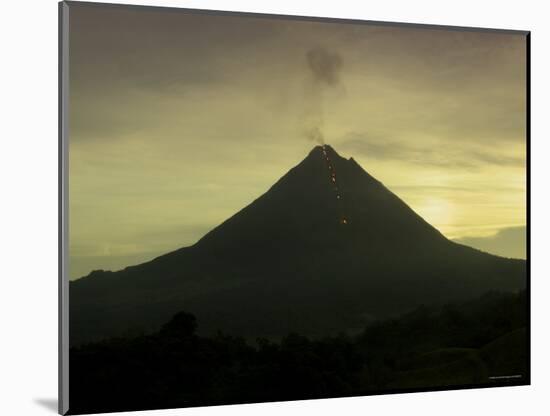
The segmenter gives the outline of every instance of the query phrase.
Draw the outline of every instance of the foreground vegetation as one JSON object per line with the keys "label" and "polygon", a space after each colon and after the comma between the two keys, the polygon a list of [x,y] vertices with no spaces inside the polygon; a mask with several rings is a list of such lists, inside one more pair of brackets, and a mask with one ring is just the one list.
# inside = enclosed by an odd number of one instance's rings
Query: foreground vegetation
{"label": "foreground vegetation", "polygon": [[322,398],[376,393],[400,390],[528,383],[527,334],[527,305],[525,291],[518,294],[490,293],[474,301],[437,308],[421,307],[404,316],[370,325],[359,336],[344,335],[319,339],[309,339],[298,334],[290,334],[277,342],[260,339],[252,345],[241,338],[220,333],[214,337],[202,337],[196,334],[197,323],[193,315],[183,312],[176,315],[155,334],[128,339],[114,339],[70,349],[70,414],[267,401]]}

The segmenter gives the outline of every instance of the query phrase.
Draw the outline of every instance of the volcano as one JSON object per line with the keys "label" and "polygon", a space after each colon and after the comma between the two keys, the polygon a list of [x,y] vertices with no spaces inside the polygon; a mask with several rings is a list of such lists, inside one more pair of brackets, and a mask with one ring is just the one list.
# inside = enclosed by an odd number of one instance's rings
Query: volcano
{"label": "volcano", "polygon": [[306,158],[286,174],[264,194],[208,233],[195,244],[158,257],[151,261],[115,272],[97,270],[70,284],[70,336],[72,345],[114,336],[123,336],[154,331],[179,311],[190,312],[197,317],[200,332],[207,334],[220,332],[251,338],[277,338],[292,332],[315,336],[357,331],[374,320],[396,316],[421,305],[435,305],[472,298],[489,291],[514,292],[525,288],[527,274],[525,261],[497,257],[451,241],[424,220],[380,182],[367,173],[353,158],[343,159],[329,145],[314,147]]}

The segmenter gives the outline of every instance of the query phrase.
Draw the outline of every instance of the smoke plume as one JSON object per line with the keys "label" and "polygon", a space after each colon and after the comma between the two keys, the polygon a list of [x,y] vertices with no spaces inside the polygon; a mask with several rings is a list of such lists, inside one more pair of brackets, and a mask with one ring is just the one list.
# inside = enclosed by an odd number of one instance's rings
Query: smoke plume
{"label": "smoke plume", "polygon": [[314,78],[314,80],[322,86],[333,86],[339,84],[339,73],[342,66],[342,59],[338,53],[330,52],[323,48],[319,47],[308,51],[306,55],[308,66]]}
{"label": "smoke plume", "polygon": [[308,71],[308,77],[305,94],[306,98],[306,112],[303,120],[305,137],[320,144],[324,144],[324,121],[325,93],[330,89],[336,88],[340,83],[340,74],[343,63],[341,56],[336,52],[332,52],[322,47],[315,47],[306,52],[306,60]]}

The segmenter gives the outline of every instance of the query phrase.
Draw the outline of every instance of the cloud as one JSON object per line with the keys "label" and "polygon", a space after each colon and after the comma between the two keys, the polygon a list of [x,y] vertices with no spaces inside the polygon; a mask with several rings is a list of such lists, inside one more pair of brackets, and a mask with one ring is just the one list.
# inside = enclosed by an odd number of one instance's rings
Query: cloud
{"label": "cloud", "polygon": [[453,241],[470,246],[489,253],[505,257],[526,259],[526,241],[527,231],[525,226],[520,226],[501,229],[496,234],[485,237],[467,237],[456,239]]}
{"label": "cloud", "polygon": [[[180,248],[192,245],[218,224],[214,222],[210,224],[172,224],[168,226],[157,223],[147,228],[142,228],[131,235],[130,241],[126,238],[120,238],[115,235],[96,234],[84,242],[76,241],[71,241],[70,250],[71,255],[70,274],[72,280],[85,276],[93,269],[98,269],[116,271],[131,265],[139,264]],[[128,232],[123,227],[115,227],[120,231]]]}
{"label": "cloud", "polygon": [[474,169],[484,165],[493,165],[509,167],[525,167],[526,162],[524,158],[519,156],[512,156],[500,153],[494,148],[480,148],[471,144],[435,144],[430,142],[411,144],[415,140],[395,140],[387,137],[356,133],[347,133],[339,144],[340,148],[351,153],[381,160],[395,160],[409,163],[420,164],[426,166],[463,168]]}

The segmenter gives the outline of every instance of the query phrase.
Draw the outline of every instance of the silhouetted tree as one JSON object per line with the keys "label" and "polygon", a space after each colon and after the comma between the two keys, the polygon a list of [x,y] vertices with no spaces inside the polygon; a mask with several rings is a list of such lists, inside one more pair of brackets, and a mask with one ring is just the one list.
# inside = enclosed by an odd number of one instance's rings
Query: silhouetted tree
{"label": "silhouetted tree", "polygon": [[160,333],[161,336],[184,337],[192,336],[195,332],[197,327],[196,319],[194,315],[184,312],[180,312],[173,316],[173,318],[169,322],[162,326]]}

